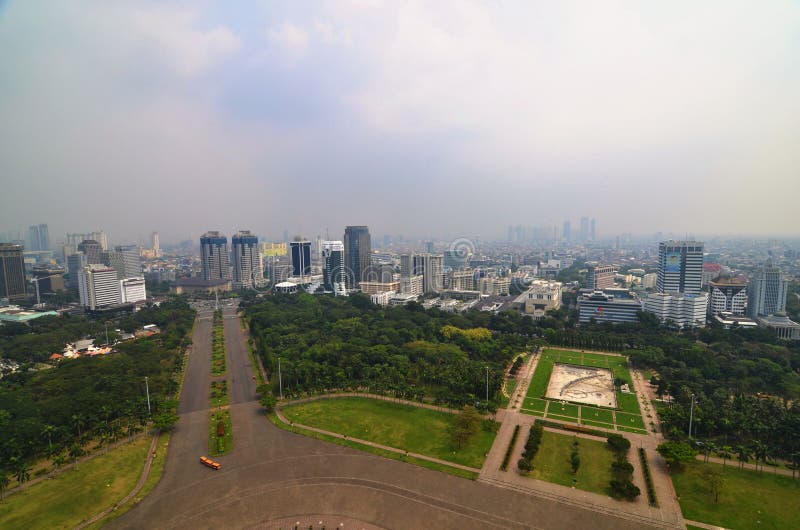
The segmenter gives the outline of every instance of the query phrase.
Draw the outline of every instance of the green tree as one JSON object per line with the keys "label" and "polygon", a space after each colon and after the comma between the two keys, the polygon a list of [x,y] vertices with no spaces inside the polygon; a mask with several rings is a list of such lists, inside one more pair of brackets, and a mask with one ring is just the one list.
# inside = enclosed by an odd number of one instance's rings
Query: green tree
{"label": "green tree", "polygon": [[173,429],[179,418],[178,415],[170,411],[166,411],[161,413],[154,416],[153,421],[154,427],[160,431],[168,431]]}
{"label": "green tree", "polygon": [[669,441],[661,444],[657,447],[657,451],[667,462],[670,467],[674,470],[678,470],[685,464],[694,460],[697,453],[689,444],[682,442]]}
{"label": "green tree", "polygon": [[701,478],[707,485],[715,503],[719,503],[719,495],[723,490],[725,483],[725,476],[723,471],[711,466],[704,466]]}
{"label": "green tree", "polygon": [[482,419],[475,407],[467,405],[453,418],[451,426],[451,440],[454,447],[460,449],[478,430]]}
{"label": "green tree", "polygon": [[4,494],[10,482],[10,478],[7,472],[0,470],[0,501],[4,499]]}
{"label": "green tree", "polygon": [[259,400],[259,402],[264,408],[267,414],[274,412],[277,402],[275,396],[270,393],[265,393],[267,394],[263,394]]}

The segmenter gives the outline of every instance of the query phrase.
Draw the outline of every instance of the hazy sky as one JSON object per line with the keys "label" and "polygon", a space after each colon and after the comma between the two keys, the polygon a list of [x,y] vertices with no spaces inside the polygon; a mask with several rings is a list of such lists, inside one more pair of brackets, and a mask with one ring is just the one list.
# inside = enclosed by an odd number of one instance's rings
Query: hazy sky
{"label": "hazy sky", "polygon": [[0,1],[0,232],[46,221],[54,239],[66,232],[105,228],[112,240],[135,239],[156,228],[164,241],[199,236],[204,230],[248,228],[262,234],[340,234],[345,224],[368,224],[373,233],[504,236],[506,224],[556,224],[585,215],[597,217],[599,232],[798,233],[800,186],[800,3],[793,1],[582,2],[352,1],[175,2]]}

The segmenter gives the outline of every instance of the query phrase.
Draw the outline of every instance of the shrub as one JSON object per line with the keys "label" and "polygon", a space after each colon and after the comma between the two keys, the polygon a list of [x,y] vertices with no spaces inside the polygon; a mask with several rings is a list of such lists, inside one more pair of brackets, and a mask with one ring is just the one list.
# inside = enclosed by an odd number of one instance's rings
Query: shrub
{"label": "shrub", "polygon": [[618,434],[609,434],[607,437],[607,442],[611,450],[617,453],[626,453],[631,445],[629,440]]}
{"label": "shrub", "polygon": [[217,437],[221,437],[225,436],[225,426],[223,421],[218,421],[217,426]]}
{"label": "shrub", "polygon": [[640,493],[640,489],[629,480],[620,480],[614,479],[610,481],[611,496],[617,499],[623,499],[631,501],[635,499]]}
{"label": "shrub", "polygon": [[500,469],[504,471],[507,470],[508,464],[519,433],[520,427],[519,425],[515,425],[510,442],[503,459]]}

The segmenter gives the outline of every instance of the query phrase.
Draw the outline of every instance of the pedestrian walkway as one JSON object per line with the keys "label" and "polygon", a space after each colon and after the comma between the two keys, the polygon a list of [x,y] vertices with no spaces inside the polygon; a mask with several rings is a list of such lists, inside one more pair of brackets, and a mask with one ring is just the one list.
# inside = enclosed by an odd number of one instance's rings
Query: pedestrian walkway
{"label": "pedestrian walkway", "polygon": [[683,520],[685,524],[709,530],[728,530],[723,527],[721,527],[700,522],[689,520]]}

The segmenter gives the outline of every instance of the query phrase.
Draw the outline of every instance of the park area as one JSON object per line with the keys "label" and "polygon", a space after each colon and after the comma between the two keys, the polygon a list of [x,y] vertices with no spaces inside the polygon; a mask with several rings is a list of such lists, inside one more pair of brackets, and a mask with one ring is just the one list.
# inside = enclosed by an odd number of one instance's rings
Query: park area
{"label": "park area", "polygon": [[[635,393],[624,392],[614,387],[613,380],[625,381],[633,391],[632,382],[625,357],[594,352],[586,352],[545,348],[539,359],[521,409],[524,413],[551,419],[576,423],[613,430],[645,434],[646,430]],[[613,404],[610,406],[599,406],[602,404]]]}
{"label": "park area", "polygon": [[[143,435],[137,439],[79,464],[77,468],[64,470],[51,479],[45,480],[7,497],[0,504],[0,528],[72,528],[124,498],[134,487],[139,479],[151,440],[151,436]],[[151,474],[142,490],[135,500],[114,512],[113,517],[117,517],[126,511],[154,487],[161,475],[169,434],[162,434]],[[102,521],[91,528],[101,527]]]}
{"label": "park area", "polygon": [[[672,478],[684,517],[691,520],[733,529],[746,528],[757,528],[767,530],[781,530],[791,528],[800,528],[800,512],[797,508],[800,491],[800,481],[787,476],[771,474],[767,471],[761,472],[737,468],[735,464],[724,467],[714,463],[705,463],[697,461],[683,467],[681,471],[672,474]],[[723,480],[720,489],[717,503],[711,490],[708,477],[708,471],[722,472]]]}
{"label": "park area", "polygon": [[[482,427],[458,448],[453,446],[451,432],[455,414],[376,399],[352,397],[323,399],[287,406],[282,409],[283,415],[292,422],[333,432],[403,450],[475,468],[480,468],[495,439],[495,430]],[[494,426],[487,419],[484,423]]]}
{"label": "park area", "polygon": [[[533,470],[529,472],[528,477],[567,486],[574,486],[579,489],[605,495],[609,495],[609,482],[611,478],[611,465],[614,459],[614,455],[605,442],[560,434],[549,431],[543,431],[541,446],[533,461]],[[581,464],[577,472],[573,474],[570,461],[573,443],[578,440],[578,452]]]}

